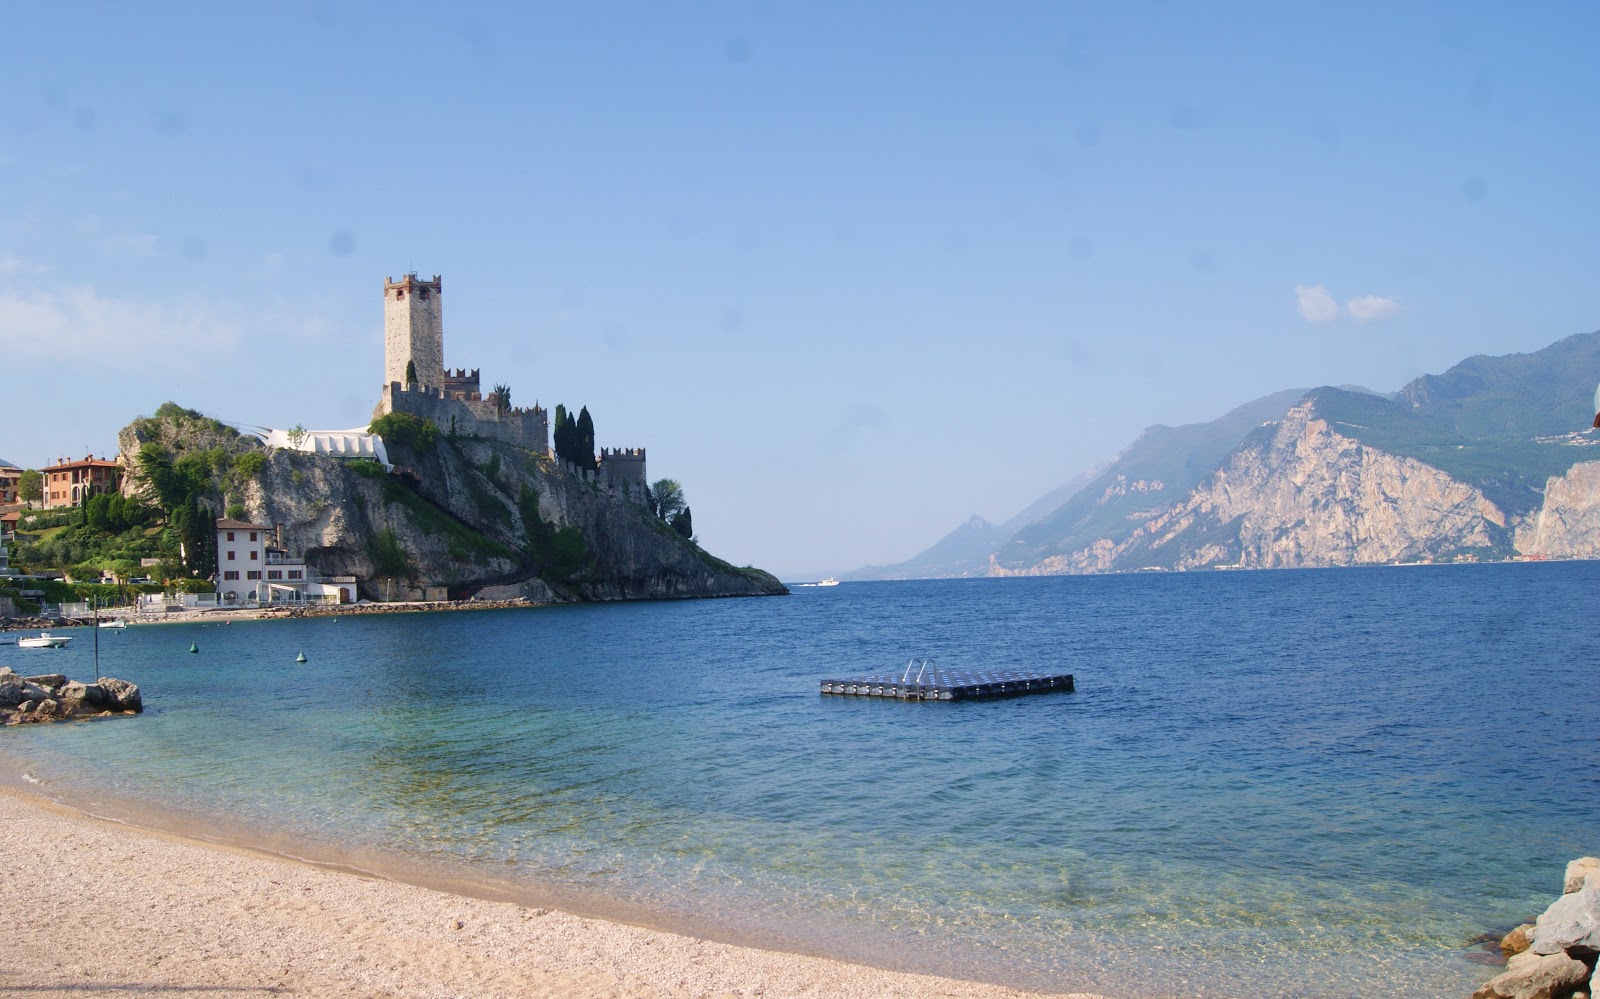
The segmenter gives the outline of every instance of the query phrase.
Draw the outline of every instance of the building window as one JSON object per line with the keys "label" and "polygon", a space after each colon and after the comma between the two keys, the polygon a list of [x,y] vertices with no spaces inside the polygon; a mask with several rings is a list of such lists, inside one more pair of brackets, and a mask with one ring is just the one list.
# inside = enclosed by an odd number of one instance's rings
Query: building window
{"label": "building window", "polygon": [[255,543],[258,539],[257,532],[252,531],[250,534],[250,541]]}
{"label": "building window", "polygon": [[295,580],[303,579],[303,570],[292,570],[292,569],[288,571],[288,579]]}
{"label": "building window", "polygon": [[235,541],[235,536],[234,532],[230,531],[226,533],[226,540],[230,542]]}
{"label": "building window", "polygon": [[260,570],[246,572],[246,578],[249,580],[259,580],[261,576]]}
{"label": "building window", "polygon": [[396,289],[396,299],[399,300],[403,299],[405,294],[404,289]]}
{"label": "building window", "polygon": [[420,291],[420,296],[423,301],[428,300],[429,296],[428,290],[424,289]]}
{"label": "building window", "polygon": [[227,560],[235,560],[236,554],[234,550],[227,550]]}
{"label": "building window", "polygon": [[282,580],[282,570],[268,570],[267,577],[270,580]]}
{"label": "building window", "polygon": [[235,581],[239,579],[239,575],[238,571],[224,571],[224,581]]}
{"label": "building window", "polygon": [[258,560],[259,552],[256,550],[251,550],[249,554],[252,561]]}

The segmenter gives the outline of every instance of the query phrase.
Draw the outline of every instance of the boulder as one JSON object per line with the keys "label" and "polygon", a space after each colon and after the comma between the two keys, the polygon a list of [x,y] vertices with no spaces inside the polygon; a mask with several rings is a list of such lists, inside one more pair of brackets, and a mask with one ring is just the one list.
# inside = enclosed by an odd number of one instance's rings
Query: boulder
{"label": "boulder", "polygon": [[1527,950],[1530,944],[1535,925],[1531,923],[1525,923],[1515,928],[1503,937],[1500,943],[1501,950],[1508,959]]}
{"label": "boulder", "polygon": [[1582,857],[1569,862],[1566,868],[1565,873],[1563,893],[1572,893],[1582,890],[1586,876],[1591,873],[1600,873],[1600,858],[1592,857]]}
{"label": "boulder", "polygon": [[53,690],[57,689],[67,682],[67,676],[60,674],[44,674],[24,677],[24,681]]}
{"label": "boulder", "polygon": [[0,708],[13,707],[26,699],[25,687],[21,681],[14,678],[16,674],[11,674],[10,678],[0,675]]}
{"label": "boulder", "polygon": [[1568,999],[1576,989],[1585,986],[1590,976],[1590,968],[1583,962],[1562,953],[1543,956],[1533,960],[1519,961],[1518,967],[1511,969],[1491,980],[1474,993],[1471,999]]}
{"label": "boulder", "polygon": [[1588,888],[1564,895],[1538,917],[1530,949],[1535,953],[1546,955],[1567,951],[1579,955],[1600,954],[1600,888]]}
{"label": "boulder", "polygon": [[111,677],[104,677],[99,682],[99,686],[108,698],[107,708],[113,706],[124,711],[138,712],[142,711],[142,697],[137,684]]}
{"label": "boulder", "polygon": [[56,700],[52,698],[45,698],[35,706],[33,714],[41,719],[60,717],[64,716],[62,705]]}

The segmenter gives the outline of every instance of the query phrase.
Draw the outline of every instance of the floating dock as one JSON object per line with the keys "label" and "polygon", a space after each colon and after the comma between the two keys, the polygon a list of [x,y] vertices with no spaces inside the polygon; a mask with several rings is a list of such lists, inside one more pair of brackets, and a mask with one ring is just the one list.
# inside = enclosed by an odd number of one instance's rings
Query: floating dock
{"label": "floating dock", "polygon": [[1073,674],[1023,671],[945,669],[936,666],[932,660],[913,660],[901,674],[884,674],[820,680],[820,693],[887,698],[906,700],[969,700],[1019,696],[1028,694],[1075,690]]}

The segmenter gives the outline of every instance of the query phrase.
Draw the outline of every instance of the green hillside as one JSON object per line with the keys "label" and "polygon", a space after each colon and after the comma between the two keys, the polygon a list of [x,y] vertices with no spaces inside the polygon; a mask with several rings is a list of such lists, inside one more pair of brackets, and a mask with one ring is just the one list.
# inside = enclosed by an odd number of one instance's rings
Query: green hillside
{"label": "green hillside", "polygon": [[1403,388],[1392,401],[1331,388],[1313,391],[1317,413],[1343,434],[1385,451],[1420,460],[1481,489],[1490,500],[1514,515],[1538,508],[1547,478],[1562,474],[1579,461],[1600,460],[1600,452],[1587,445],[1593,435],[1576,438],[1569,435],[1591,427],[1594,386],[1600,375],[1600,332],[1572,336],[1535,353],[1469,358],[1440,375],[1425,375]]}

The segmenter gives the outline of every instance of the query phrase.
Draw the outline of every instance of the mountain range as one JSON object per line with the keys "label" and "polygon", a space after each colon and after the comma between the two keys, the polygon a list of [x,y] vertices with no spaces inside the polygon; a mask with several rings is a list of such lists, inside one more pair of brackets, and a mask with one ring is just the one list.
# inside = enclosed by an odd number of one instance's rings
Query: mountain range
{"label": "mountain range", "polygon": [[1592,430],[1591,398],[1600,370],[1599,332],[1571,336],[1535,353],[1469,357],[1442,374],[1422,376],[1390,396],[1351,386],[1287,390],[1249,402],[1208,423],[1150,427],[1114,460],[1051,492],[1000,526],[974,516],[921,554],[897,565],[864,567],[844,578],[873,579],[1057,574],[1158,569],[1298,567],[1517,557],[1600,557],[1600,431]]}

